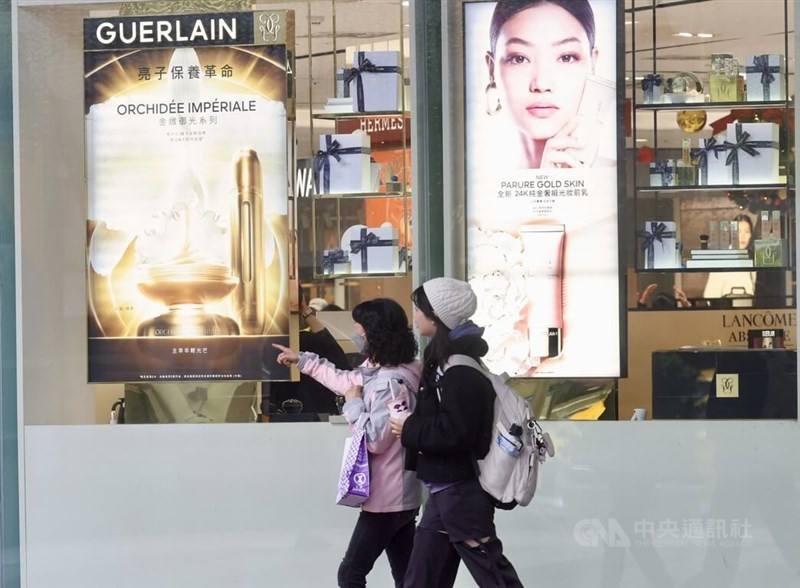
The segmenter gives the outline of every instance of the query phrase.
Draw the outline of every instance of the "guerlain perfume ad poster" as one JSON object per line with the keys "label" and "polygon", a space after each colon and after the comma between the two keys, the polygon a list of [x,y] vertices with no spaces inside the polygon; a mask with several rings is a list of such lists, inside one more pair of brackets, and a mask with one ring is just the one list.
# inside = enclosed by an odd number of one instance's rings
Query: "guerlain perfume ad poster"
{"label": "guerlain perfume ad poster", "polygon": [[88,200],[87,250],[89,382],[173,380],[288,380],[289,371],[276,363],[272,344],[289,342],[287,123],[291,87],[292,13],[285,11],[109,18],[84,20],[85,106]]}
{"label": "guerlain perfume ad poster", "polygon": [[505,0],[465,3],[466,167],[467,197],[467,275],[480,301],[475,320],[483,328],[491,350],[485,361],[492,370],[517,377],[584,378],[620,376],[620,289],[618,252],[616,46],[617,2],[610,0],[578,0],[544,2]]}

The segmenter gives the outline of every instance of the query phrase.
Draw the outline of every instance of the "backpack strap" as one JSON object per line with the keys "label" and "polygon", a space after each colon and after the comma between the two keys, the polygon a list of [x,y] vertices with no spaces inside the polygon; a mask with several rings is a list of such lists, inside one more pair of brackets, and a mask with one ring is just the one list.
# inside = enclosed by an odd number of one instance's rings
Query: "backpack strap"
{"label": "backpack strap", "polygon": [[467,366],[477,370],[484,374],[486,370],[483,365],[472,357],[465,354],[453,354],[448,359],[444,367],[445,373],[449,368],[459,366]]}
{"label": "backpack strap", "polygon": [[[443,368],[439,369],[442,377],[449,368],[460,366],[466,366],[475,369],[485,376],[486,372],[485,367],[479,362],[470,356],[463,354],[453,354],[447,360]],[[440,404],[441,402],[441,397],[440,382],[437,382],[436,388],[437,398]]]}

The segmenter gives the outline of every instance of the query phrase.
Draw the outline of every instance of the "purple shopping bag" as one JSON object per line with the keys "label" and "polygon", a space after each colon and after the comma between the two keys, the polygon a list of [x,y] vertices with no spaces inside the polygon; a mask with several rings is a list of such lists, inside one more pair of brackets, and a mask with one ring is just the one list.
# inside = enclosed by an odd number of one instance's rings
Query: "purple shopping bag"
{"label": "purple shopping bag", "polygon": [[370,485],[369,462],[366,437],[363,428],[357,427],[345,442],[343,458],[339,478],[337,496],[337,504],[346,506],[357,507],[364,503],[370,496]]}

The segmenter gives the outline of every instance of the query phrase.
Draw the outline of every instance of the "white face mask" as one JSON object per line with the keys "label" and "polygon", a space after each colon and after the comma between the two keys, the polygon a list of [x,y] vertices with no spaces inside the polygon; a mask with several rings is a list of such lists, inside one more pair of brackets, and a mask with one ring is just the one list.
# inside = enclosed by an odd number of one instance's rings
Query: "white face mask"
{"label": "white face mask", "polygon": [[363,353],[363,352],[366,347],[366,337],[361,334],[354,333],[350,337],[356,348],[359,353]]}

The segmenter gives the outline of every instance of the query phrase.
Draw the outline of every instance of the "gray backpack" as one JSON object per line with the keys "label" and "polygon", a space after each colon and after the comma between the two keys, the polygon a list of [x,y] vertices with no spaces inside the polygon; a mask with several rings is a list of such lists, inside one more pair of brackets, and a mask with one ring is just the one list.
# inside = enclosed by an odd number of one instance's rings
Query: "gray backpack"
{"label": "gray backpack", "polygon": [[518,505],[526,506],[531,502],[536,490],[539,464],[556,453],[550,435],[543,431],[531,412],[528,402],[506,383],[507,377],[493,374],[481,363],[466,355],[454,354],[447,361],[444,371],[455,366],[468,366],[478,371],[490,381],[496,394],[494,409],[494,427],[491,444],[487,455],[477,462],[480,483],[484,490],[494,498],[499,509],[511,509]]}

